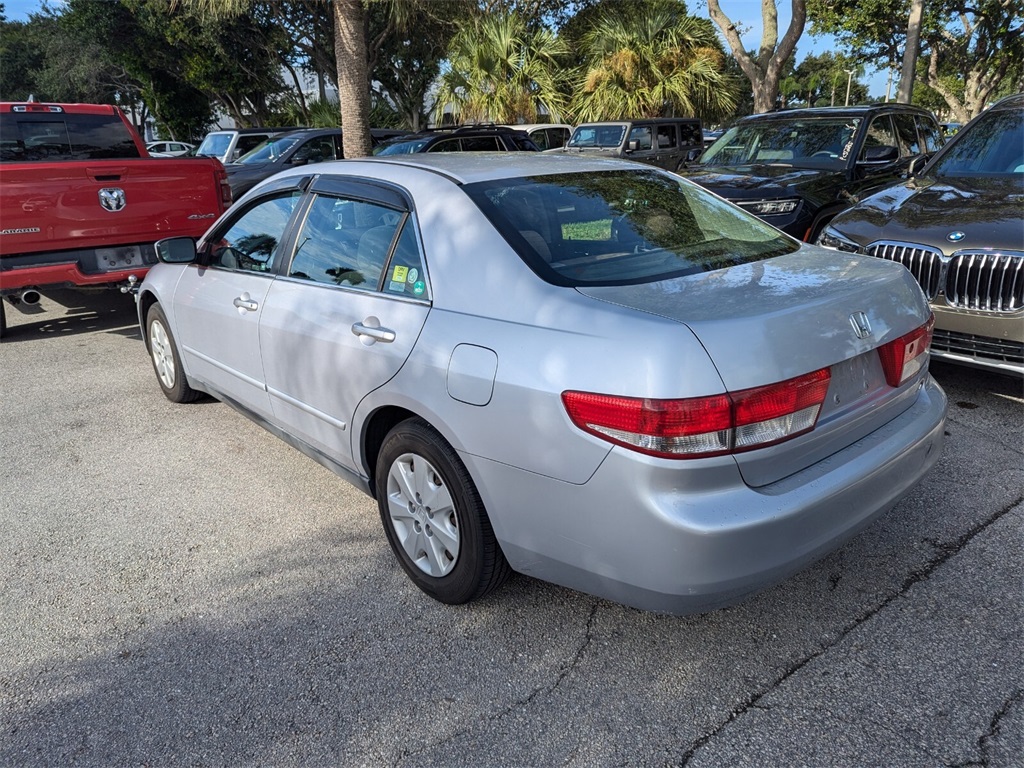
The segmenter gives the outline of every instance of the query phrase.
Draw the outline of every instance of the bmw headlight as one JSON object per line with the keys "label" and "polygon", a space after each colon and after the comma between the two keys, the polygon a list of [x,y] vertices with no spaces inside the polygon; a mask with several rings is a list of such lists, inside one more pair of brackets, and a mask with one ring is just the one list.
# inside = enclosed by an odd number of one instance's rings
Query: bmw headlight
{"label": "bmw headlight", "polygon": [[796,210],[801,202],[799,198],[788,199],[767,200],[752,202],[739,202],[739,205],[746,210],[759,216],[788,214]]}
{"label": "bmw headlight", "polygon": [[853,253],[864,253],[864,249],[860,245],[853,241],[842,236],[838,231],[831,227],[825,227],[820,234],[816,242],[817,245],[839,251]]}

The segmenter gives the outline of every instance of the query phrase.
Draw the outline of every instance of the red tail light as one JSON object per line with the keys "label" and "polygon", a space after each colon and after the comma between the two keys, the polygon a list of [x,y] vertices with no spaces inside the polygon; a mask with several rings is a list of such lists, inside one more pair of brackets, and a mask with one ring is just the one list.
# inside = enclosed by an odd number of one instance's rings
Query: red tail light
{"label": "red tail light", "polygon": [[934,315],[932,315],[926,324],[911,332],[882,346],[878,350],[887,383],[893,387],[898,387],[920,371],[928,361],[927,353],[932,339],[934,326]]}
{"label": "red tail light", "polygon": [[232,205],[232,192],[227,177],[226,171],[222,169],[217,171],[217,179],[219,184],[221,200],[222,205],[225,210]]}
{"label": "red tail light", "polygon": [[830,370],[823,369],[790,380],[762,387],[705,397],[669,400],[632,398],[572,391],[562,393],[563,404],[570,418],[577,427],[608,441],[650,455],[671,458],[697,458],[745,451],[784,441],[814,428],[830,382]]}

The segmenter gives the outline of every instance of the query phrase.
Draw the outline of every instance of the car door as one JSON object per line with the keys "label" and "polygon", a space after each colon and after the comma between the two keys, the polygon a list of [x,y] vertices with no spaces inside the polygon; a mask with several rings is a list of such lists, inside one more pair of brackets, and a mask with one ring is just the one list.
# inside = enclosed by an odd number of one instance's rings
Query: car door
{"label": "car door", "polygon": [[301,192],[293,189],[274,193],[257,199],[233,215],[206,238],[200,263],[185,269],[174,294],[174,310],[177,321],[176,329],[183,357],[191,375],[214,389],[217,394],[265,417],[272,413],[264,379],[259,343],[259,325],[265,298],[273,282],[276,265],[283,251],[289,221]]}
{"label": "car door", "polygon": [[361,473],[354,461],[350,423],[356,408],[365,395],[388,382],[399,370],[412,350],[429,310],[429,293],[414,216],[404,196],[393,189],[369,183],[343,182],[322,177],[311,187],[314,193],[297,234],[293,257],[281,277],[275,280],[267,296],[260,325],[260,344],[267,386],[276,421],[292,434],[349,468]]}

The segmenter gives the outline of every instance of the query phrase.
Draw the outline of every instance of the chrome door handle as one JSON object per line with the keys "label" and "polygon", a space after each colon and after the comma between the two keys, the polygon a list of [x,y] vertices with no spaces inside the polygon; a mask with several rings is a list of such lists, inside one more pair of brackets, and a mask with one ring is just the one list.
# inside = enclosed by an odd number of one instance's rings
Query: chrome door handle
{"label": "chrome door handle", "polygon": [[380,326],[379,320],[375,317],[367,317],[363,322],[354,323],[351,327],[351,330],[354,335],[358,336],[363,343],[368,345],[378,341],[385,343],[390,343],[395,341],[396,335],[394,331]]}
{"label": "chrome door handle", "polygon": [[244,294],[240,297],[236,297],[233,301],[233,305],[237,308],[249,311],[256,311],[258,308],[258,303],[248,297],[248,294]]}

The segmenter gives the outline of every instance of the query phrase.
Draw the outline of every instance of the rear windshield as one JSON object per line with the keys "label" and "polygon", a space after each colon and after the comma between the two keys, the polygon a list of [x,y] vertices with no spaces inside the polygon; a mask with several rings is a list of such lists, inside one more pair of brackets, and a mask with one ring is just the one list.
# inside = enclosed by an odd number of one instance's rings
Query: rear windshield
{"label": "rear windshield", "polygon": [[534,176],[466,185],[464,189],[523,259],[542,278],[557,285],[580,286],[638,284],[731,267],[796,251],[800,244],[761,221],[688,182],[653,168]]}
{"label": "rear windshield", "polygon": [[928,174],[940,177],[991,176],[1024,179],[1024,110],[995,110],[985,114],[967,131],[961,131],[947,151],[941,155]]}
{"label": "rear windshield", "polygon": [[582,125],[576,128],[567,144],[568,147],[581,148],[616,148],[620,146],[625,135],[626,126],[619,124]]}
{"label": "rear windshield", "polygon": [[105,159],[128,159],[141,157],[139,151],[128,128],[117,115],[29,114],[8,114],[0,115],[0,160],[7,162],[44,162]]}

